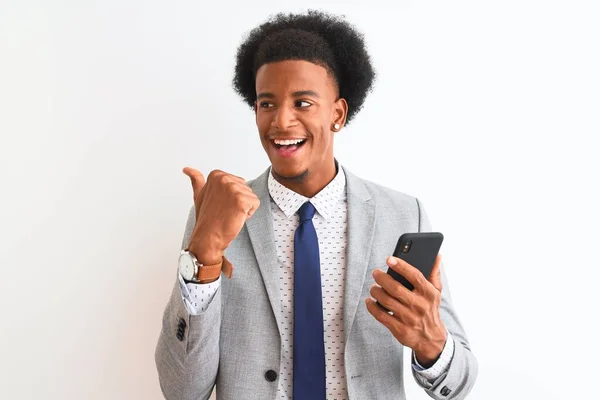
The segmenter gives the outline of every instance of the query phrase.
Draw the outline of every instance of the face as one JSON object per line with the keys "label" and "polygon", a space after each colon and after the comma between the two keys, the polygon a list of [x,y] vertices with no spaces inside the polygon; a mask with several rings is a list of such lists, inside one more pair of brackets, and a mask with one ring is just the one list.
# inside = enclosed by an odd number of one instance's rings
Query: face
{"label": "face", "polygon": [[324,187],[335,175],[335,165],[333,151],[333,139],[336,131],[335,124],[343,126],[347,112],[347,104],[344,99],[338,99],[338,90],[335,81],[325,68],[307,61],[290,60],[265,64],[257,71],[256,80],[257,101],[255,105],[256,121],[262,144],[271,162],[274,177],[286,186],[301,185],[314,190]]}

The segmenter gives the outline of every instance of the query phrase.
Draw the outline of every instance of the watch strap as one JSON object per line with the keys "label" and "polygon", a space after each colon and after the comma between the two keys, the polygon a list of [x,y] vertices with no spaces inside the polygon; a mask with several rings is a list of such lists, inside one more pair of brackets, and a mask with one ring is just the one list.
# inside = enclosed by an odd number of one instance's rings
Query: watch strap
{"label": "watch strap", "polygon": [[228,278],[232,277],[233,270],[233,266],[229,260],[224,256],[222,256],[222,260],[218,263],[210,265],[205,265],[198,262],[198,272],[196,280],[201,283],[208,281],[213,281],[219,278],[221,271]]}
{"label": "watch strap", "polygon": [[231,262],[224,256],[223,255],[222,271],[223,273],[228,279],[231,278],[233,271],[233,266]]}

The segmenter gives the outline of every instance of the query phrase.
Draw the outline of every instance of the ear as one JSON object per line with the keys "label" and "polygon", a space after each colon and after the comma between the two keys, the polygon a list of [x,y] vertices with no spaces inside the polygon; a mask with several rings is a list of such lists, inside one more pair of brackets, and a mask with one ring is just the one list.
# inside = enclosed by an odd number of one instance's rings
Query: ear
{"label": "ear", "polygon": [[334,125],[339,123],[340,128],[335,131],[338,131],[345,125],[347,117],[348,110],[348,106],[347,102],[344,98],[340,98],[336,100],[333,106],[332,125],[332,131]]}

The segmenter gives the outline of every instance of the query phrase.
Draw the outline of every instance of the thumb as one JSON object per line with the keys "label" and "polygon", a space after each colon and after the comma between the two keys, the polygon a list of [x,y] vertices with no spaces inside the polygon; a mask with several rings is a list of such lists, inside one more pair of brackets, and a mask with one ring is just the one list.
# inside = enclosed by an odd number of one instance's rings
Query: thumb
{"label": "thumb", "polygon": [[196,220],[198,219],[200,207],[201,200],[200,199],[200,193],[206,182],[203,174],[199,171],[189,167],[185,167],[182,172],[190,178],[193,189],[193,198],[195,210]]}
{"label": "thumb", "polygon": [[191,182],[195,197],[199,193],[204,186],[206,181],[202,173],[199,171],[190,167],[186,167],[183,169],[183,173],[190,177]]}
{"label": "thumb", "polygon": [[436,259],[430,275],[429,280],[433,285],[439,292],[442,292],[441,272],[441,255],[437,254]]}

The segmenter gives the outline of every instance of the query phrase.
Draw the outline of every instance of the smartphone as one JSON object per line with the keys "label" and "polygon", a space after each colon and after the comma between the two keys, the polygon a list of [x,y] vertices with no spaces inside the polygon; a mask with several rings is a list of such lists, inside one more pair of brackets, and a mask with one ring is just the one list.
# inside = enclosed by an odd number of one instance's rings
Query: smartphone
{"label": "smartphone", "polygon": [[[405,233],[400,236],[393,254],[396,257],[404,260],[416,268],[427,278],[429,278],[435,262],[436,257],[439,251],[443,241],[443,237],[442,233],[436,232],[421,232],[417,233]],[[387,273],[411,291],[415,288],[409,281],[400,274],[388,267]]]}

